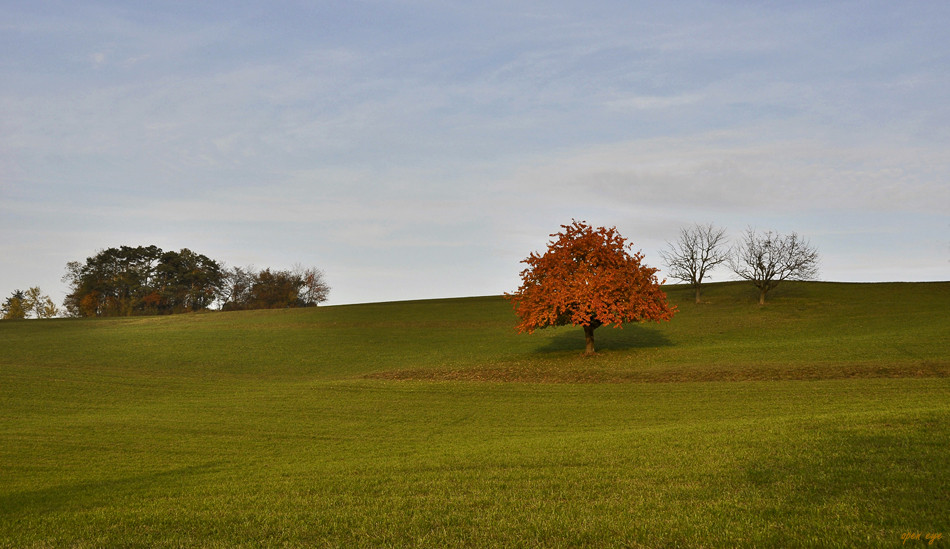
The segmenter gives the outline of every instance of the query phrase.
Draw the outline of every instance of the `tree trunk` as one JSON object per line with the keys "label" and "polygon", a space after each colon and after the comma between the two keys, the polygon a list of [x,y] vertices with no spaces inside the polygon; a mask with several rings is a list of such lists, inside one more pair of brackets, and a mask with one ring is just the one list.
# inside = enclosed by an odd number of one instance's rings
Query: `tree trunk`
{"label": "tree trunk", "polygon": [[700,294],[700,286],[696,285],[698,286],[695,286],[695,303],[697,304],[701,303]]}
{"label": "tree trunk", "polygon": [[595,354],[594,339],[594,331],[596,328],[596,326],[587,325],[589,326],[583,326],[585,335],[586,345],[585,351],[585,355],[591,355]]}
{"label": "tree trunk", "polygon": [[759,305],[761,306],[765,305],[766,301],[765,302],[767,290],[763,288],[761,290],[760,288]]}

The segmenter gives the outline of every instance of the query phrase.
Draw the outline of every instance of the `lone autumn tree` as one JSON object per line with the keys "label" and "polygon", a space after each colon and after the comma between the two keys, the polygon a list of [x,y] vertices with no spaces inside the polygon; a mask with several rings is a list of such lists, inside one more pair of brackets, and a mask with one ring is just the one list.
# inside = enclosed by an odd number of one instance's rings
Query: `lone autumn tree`
{"label": "lone autumn tree", "polygon": [[751,282],[759,291],[759,305],[764,305],[767,293],[785,280],[809,280],[817,277],[818,251],[805,240],[794,232],[789,235],[784,235],[767,230],[764,234],[757,234],[754,229],[749,228],[741,241],[735,247],[729,260],[733,272],[740,277]]}
{"label": "lone autumn tree", "polygon": [[516,292],[506,295],[520,319],[517,329],[522,333],[549,326],[578,325],[584,328],[587,355],[594,354],[594,330],[607,323],[619,328],[625,322],[670,320],[676,309],[669,305],[656,277],[657,269],[643,265],[641,252],[631,253],[632,247],[614,228],[594,228],[582,221],[572,220],[571,225],[562,225],[563,232],[552,234],[546,253],[542,255],[533,252],[523,261],[528,267],[521,272],[522,283]]}
{"label": "lone autumn tree", "polygon": [[668,242],[668,248],[660,253],[669,270],[670,276],[689,284],[694,290],[696,303],[701,303],[701,285],[710,270],[727,260],[729,256],[728,250],[724,246],[726,235],[725,229],[717,228],[710,224],[703,225],[695,224],[693,226],[681,228],[678,239],[674,242]]}

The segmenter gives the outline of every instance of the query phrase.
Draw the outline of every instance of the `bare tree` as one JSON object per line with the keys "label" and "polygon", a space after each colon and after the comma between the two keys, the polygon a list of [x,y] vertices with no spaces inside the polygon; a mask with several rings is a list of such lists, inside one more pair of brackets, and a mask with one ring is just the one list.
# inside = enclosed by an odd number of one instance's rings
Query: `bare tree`
{"label": "bare tree", "polygon": [[807,280],[817,278],[818,251],[794,232],[787,236],[769,231],[759,235],[750,227],[746,232],[741,242],[736,245],[729,260],[733,272],[740,277],[751,282],[760,291],[759,304],[764,306],[767,293],[784,280]]}
{"label": "bare tree", "polygon": [[237,266],[230,269],[225,269],[225,274],[221,290],[218,297],[222,309],[227,310],[245,308],[251,297],[251,290],[258,276],[257,272],[253,266],[241,267]]}
{"label": "bare tree", "polygon": [[330,288],[324,279],[324,272],[318,269],[312,267],[308,268],[304,268],[299,264],[294,265],[294,274],[299,277],[302,283],[300,294],[301,301],[307,306],[315,306],[327,300],[329,294]]}
{"label": "bare tree", "polygon": [[729,256],[728,250],[724,248],[726,233],[725,229],[717,228],[710,224],[703,225],[695,224],[693,226],[681,228],[679,238],[674,242],[667,242],[669,249],[659,252],[667,266],[669,275],[691,285],[695,292],[695,303],[701,303],[701,285],[711,269],[727,260]]}

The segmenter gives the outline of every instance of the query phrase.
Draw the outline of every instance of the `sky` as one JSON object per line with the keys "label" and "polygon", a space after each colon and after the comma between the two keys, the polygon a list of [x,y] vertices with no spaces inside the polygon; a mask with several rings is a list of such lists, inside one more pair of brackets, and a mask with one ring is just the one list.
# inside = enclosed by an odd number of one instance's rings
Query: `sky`
{"label": "sky", "polygon": [[[231,266],[288,269],[297,264],[324,270],[332,304],[501,294],[518,288],[522,260],[573,219],[618,229],[651,266],[663,268],[660,253],[685,225],[713,222],[737,240],[747,228],[800,234],[820,252],[820,279],[852,282],[950,280],[950,12],[950,2],[938,1],[781,2],[491,1],[370,0],[326,1],[0,1],[0,295],[38,285],[58,303],[66,295],[65,266],[109,247],[155,245],[167,250],[191,249]],[[735,278],[724,269],[712,272],[712,281]]]}

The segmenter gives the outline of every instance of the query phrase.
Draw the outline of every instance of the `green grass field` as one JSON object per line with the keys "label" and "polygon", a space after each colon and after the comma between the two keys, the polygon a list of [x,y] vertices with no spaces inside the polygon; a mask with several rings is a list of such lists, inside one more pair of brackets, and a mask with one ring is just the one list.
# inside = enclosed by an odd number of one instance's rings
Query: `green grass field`
{"label": "green grass field", "polygon": [[762,308],[753,287],[734,282],[709,286],[704,304],[693,304],[687,288],[667,288],[680,311],[672,322],[597,329],[598,356],[584,358],[581,328],[557,328],[519,336],[509,304],[493,297],[124,319],[0,322],[0,547],[602,547],[925,547],[928,534],[943,536],[928,547],[950,547],[950,283],[878,284],[799,283],[782,285]]}

